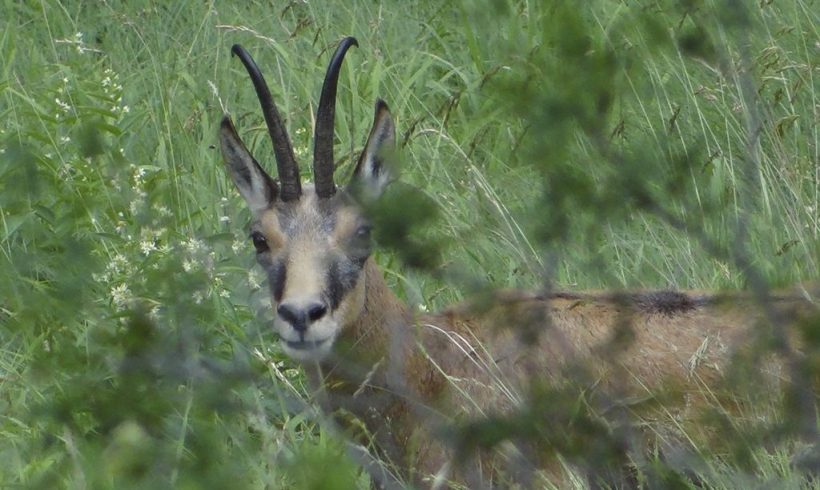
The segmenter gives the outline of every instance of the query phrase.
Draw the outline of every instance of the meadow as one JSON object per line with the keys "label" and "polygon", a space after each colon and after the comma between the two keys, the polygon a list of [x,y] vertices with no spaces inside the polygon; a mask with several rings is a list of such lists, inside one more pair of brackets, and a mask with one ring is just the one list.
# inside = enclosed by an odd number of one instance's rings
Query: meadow
{"label": "meadow", "polygon": [[[336,123],[337,182],[347,181],[368,133],[375,99],[384,98],[396,118],[401,157],[401,199],[388,204],[399,225],[393,236],[377,232],[377,258],[391,287],[411,304],[432,311],[492,287],[584,289],[681,288],[726,290],[782,288],[817,280],[820,263],[820,71],[820,14],[813,0],[756,1],[536,2],[512,0],[373,2],[93,2],[5,0],[0,43],[0,487],[23,488],[369,488],[369,478],[353,460],[341,437],[308,402],[301,372],[276,348],[264,279],[253,259],[246,207],[225,174],[216,136],[219,120],[229,112],[256,158],[273,173],[272,152],[252,85],[229,47],[240,42],[259,63],[287,125],[304,178],[309,177],[315,107],[328,59],[342,37],[353,34],[360,44],[349,53],[340,79]],[[788,402],[740,411],[715,423],[730,447],[696,446],[685,467],[657,457],[638,470],[637,482],[647,487],[800,488],[819,485],[808,476],[820,469],[816,422],[794,421]],[[820,348],[817,335],[808,336],[806,369],[818,380]]]}

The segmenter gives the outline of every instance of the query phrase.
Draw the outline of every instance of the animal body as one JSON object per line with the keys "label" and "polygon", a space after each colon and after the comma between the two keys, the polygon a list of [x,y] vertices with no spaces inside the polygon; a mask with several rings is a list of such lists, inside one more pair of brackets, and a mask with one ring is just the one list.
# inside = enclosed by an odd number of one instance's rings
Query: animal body
{"label": "animal body", "polygon": [[[563,386],[570,380],[583,384],[579,392],[592,401],[596,393],[612,393],[611,401],[636,400],[670,385],[682,413],[726,376],[732,356],[742,352],[737,346],[748,345],[760,324],[770,325],[774,317],[791,319],[808,308],[806,300],[795,296],[769,297],[761,302],[696,292],[640,292],[634,293],[498,292],[430,316],[410,310],[387,286],[373,257],[369,214],[392,179],[395,138],[394,121],[385,102],[376,102],[373,126],[350,182],[343,188],[334,184],[333,132],[336,86],[344,54],[357,41],[346,37],[335,52],[327,72],[316,117],[313,185],[301,183],[294,153],[265,81],[249,54],[237,44],[232,49],[251,75],[272,140],[278,169],[278,181],[269,176],[244,145],[228,116],[223,118],[218,135],[226,168],[253,215],[250,231],[258,262],[268,275],[275,326],[282,350],[302,365],[314,388],[323,390],[322,407],[341,418],[354,418],[376,445],[382,457],[395,463],[408,479],[424,486],[441,486],[514,477],[517,463],[534,468],[544,467],[538,453],[540,432],[520,433],[505,441],[478,441],[487,450],[459,451],[458,437],[446,432],[447,423],[468,423],[478,417],[514,415],[538,394],[537,386]],[[779,377],[780,364],[772,363],[771,378]],[[566,429],[558,419],[552,430],[556,433]]]}

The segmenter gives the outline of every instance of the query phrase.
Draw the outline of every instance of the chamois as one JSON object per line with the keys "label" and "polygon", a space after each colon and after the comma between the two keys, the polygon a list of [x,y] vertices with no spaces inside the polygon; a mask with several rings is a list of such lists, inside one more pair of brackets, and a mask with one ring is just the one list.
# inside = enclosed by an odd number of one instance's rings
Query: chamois
{"label": "chamois", "polygon": [[333,144],[336,88],[343,57],[356,40],[348,36],[338,46],[326,74],[316,115],[313,171],[316,184],[301,184],[294,152],[264,78],[250,55],[238,44],[231,48],[251,76],[273,144],[279,181],[269,176],[246,148],[227,114],[222,120],[218,138],[229,175],[252,212],[251,236],[258,262],[267,274],[275,317],[273,323],[283,352],[301,364],[314,388],[324,387],[323,409],[342,417],[352,415],[361,421],[383,457],[404,469],[405,476],[416,482],[468,481],[472,465],[481,465],[480,474],[492,479],[499,460],[540,459],[515,446],[464,462],[436,432],[446,420],[465,421],[479,415],[512,413],[532,394],[531,382],[560,385],[573,369],[580,368],[590,390],[617,389],[624,397],[646,395],[670,381],[678,384],[683,399],[699,397],[722,378],[737,347],[748,344],[756,325],[778,316],[790,319],[809,307],[809,301],[788,295],[760,303],[716,294],[666,291],[629,293],[500,292],[427,316],[412,311],[389,290],[372,256],[371,222],[364,208],[378,205],[378,199],[394,176],[395,124],[385,101],[376,101],[374,122],[349,184],[342,189],[335,186]]}

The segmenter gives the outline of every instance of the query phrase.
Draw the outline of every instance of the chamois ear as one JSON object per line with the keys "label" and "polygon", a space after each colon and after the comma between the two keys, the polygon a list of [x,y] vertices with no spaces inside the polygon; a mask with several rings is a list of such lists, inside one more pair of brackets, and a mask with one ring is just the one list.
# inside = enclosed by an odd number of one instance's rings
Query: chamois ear
{"label": "chamois ear", "polygon": [[230,118],[226,116],[222,119],[219,134],[222,155],[229,174],[241,195],[246,201],[252,213],[256,214],[268,208],[278,196],[278,188],[276,183],[261,167],[249,152],[237,133]]}
{"label": "chamois ear", "polygon": [[371,198],[378,197],[394,177],[393,173],[394,169],[392,161],[395,155],[395,126],[387,105],[382,99],[376,101],[374,121],[367,142],[356,167],[351,184],[359,191],[363,191]]}

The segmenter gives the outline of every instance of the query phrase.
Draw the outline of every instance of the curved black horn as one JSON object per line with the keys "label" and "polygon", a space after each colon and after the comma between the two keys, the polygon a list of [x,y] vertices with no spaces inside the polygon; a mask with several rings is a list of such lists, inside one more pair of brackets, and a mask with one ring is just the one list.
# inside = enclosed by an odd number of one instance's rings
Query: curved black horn
{"label": "curved black horn", "polygon": [[316,192],[320,198],[326,198],[332,196],[335,192],[335,185],[333,181],[334,162],[333,151],[334,125],[335,105],[338,79],[341,66],[347,50],[352,46],[358,46],[357,40],[352,37],[345,37],[336,50],[330,63],[326,74],[317,111],[314,139],[314,162],[313,166]]}
{"label": "curved black horn", "polygon": [[301,194],[298,166],[286,131],[272,98],[268,87],[259,69],[253,59],[242,46],[236,44],[231,47],[232,54],[239,57],[249,74],[257,94],[273,145],[277,166],[278,175],[281,185],[281,198],[284,202],[298,199]]}

